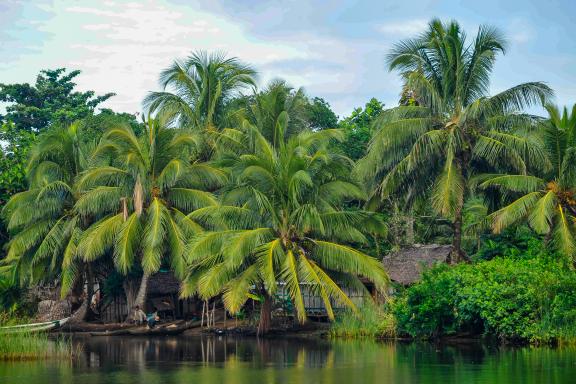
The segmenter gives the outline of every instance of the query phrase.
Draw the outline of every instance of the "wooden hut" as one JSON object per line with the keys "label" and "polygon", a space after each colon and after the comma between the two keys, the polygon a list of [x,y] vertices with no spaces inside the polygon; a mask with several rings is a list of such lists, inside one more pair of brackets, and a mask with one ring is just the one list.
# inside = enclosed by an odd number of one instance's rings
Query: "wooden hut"
{"label": "wooden hut", "polygon": [[420,279],[424,270],[429,268],[438,263],[443,263],[447,262],[448,257],[452,249],[451,245],[426,244],[426,245],[415,244],[415,245],[391,253],[384,257],[382,262],[392,281],[405,286],[412,284]]}
{"label": "wooden hut", "polygon": [[[202,306],[196,298],[191,298],[183,300],[179,299],[180,283],[170,271],[160,271],[150,277],[148,284],[147,297],[144,310],[148,313],[155,307],[156,307],[161,317],[168,319],[189,319],[195,317],[199,317]],[[106,323],[115,322],[123,322],[128,314],[128,311],[124,295],[119,295],[111,301],[106,303],[103,307],[100,316],[101,320]]]}

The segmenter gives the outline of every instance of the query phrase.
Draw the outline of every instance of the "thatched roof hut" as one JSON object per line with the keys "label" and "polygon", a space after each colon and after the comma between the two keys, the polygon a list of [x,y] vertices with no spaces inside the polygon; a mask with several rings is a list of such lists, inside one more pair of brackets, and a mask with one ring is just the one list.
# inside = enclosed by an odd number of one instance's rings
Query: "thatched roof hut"
{"label": "thatched roof hut", "polygon": [[148,284],[148,295],[175,295],[179,294],[180,288],[180,284],[179,280],[175,277],[173,273],[169,271],[161,271],[151,275]]}
{"label": "thatched roof hut", "polygon": [[442,245],[432,244],[422,245],[416,244],[414,245],[389,254],[383,258],[383,264],[392,281],[404,285],[409,285],[419,280],[423,270],[432,266],[437,263],[441,263],[446,262],[449,255],[452,249],[452,245]]}

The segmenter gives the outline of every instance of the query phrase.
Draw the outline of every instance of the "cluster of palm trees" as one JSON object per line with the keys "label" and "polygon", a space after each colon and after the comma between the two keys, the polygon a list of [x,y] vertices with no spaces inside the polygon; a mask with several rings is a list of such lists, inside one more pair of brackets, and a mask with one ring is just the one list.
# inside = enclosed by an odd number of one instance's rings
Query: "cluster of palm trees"
{"label": "cluster of palm trees", "polygon": [[[389,280],[379,261],[355,249],[354,244],[366,243],[369,235],[382,229],[382,224],[369,212],[344,210],[346,202],[363,200],[366,194],[351,177],[353,162],[329,149],[332,143],[343,139],[342,132],[332,129],[311,131],[305,117],[306,98],[301,90],[293,90],[281,81],[273,81],[267,89],[244,97],[239,92],[254,85],[254,70],[235,59],[197,53],[184,62],[177,62],[160,76],[166,91],[150,94],[145,101],[148,114],[138,134],[129,125],[109,127],[96,144],[84,141],[81,123],[55,129],[43,136],[31,155],[28,172],[31,188],[12,197],[2,212],[12,235],[4,265],[24,284],[57,278],[63,295],[82,291],[85,284],[90,298],[95,272],[112,268],[127,276],[125,287],[128,307],[144,306],[148,279],[162,268],[170,268],[182,282],[182,296],[198,295],[206,300],[220,295],[230,313],[237,313],[249,298],[262,297],[261,333],[268,330],[272,298],[281,284],[286,287],[295,306],[298,319],[304,321],[306,316],[300,284],[304,283],[324,300],[329,316],[333,319],[332,303],[355,307],[343,290],[343,286],[361,286],[360,278],[370,280],[381,290]],[[135,270],[138,284],[129,284]]]}
{"label": "cluster of palm trees", "polygon": [[[373,197],[383,198],[401,194],[413,203],[419,199],[427,199],[436,213],[451,220],[453,229],[452,261],[457,262],[467,257],[462,249],[462,237],[464,228],[463,217],[467,202],[473,202],[470,209],[478,209],[478,203],[485,206],[482,212],[503,205],[473,225],[488,225],[496,233],[513,224],[526,223],[536,232],[544,235],[568,257],[575,257],[574,226],[576,222],[575,178],[576,164],[574,160],[576,125],[576,105],[570,115],[565,108],[563,113],[549,103],[554,93],[548,86],[540,82],[524,83],[489,96],[489,79],[497,54],[505,52],[505,41],[497,30],[483,25],[470,45],[457,22],[444,23],[435,19],[429,23],[427,31],[418,37],[398,43],[388,57],[389,69],[400,71],[411,100],[403,105],[387,110],[380,116],[366,157],[360,160],[357,166],[358,173],[371,187]],[[522,112],[529,106],[546,106],[550,117],[545,119]]]}
{"label": "cluster of palm trees", "polygon": [[[433,20],[424,35],[399,43],[388,57],[390,69],[400,71],[411,101],[384,111],[378,118],[368,152],[357,164],[338,152],[334,144],[345,139],[338,129],[311,130],[306,118],[306,95],[277,80],[261,91],[256,91],[255,70],[234,58],[197,52],[184,61],[177,61],[160,75],[164,91],[151,93],[144,101],[147,116],[139,133],[128,126],[111,126],[95,144],[84,140],[80,124],[53,130],[43,136],[32,152],[28,169],[29,189],[12,197],[2,212],[12,236],[3,268],[25,284],[57,278],[65,294],[91,287],[95,269],[112,268],[132,279],[136,270],[138,284],[125,284],[128,306],[144,304],[148,278],[162,267],[170,268],[182,282],[182,297],[221,298],[229,313],[237,313],[248,299],[261,299],[260,332],[269,329],[272,300],[281,284],[288,292],[299,321],[306,320],[302,283],[323,300],[329,317],[334,318],[333,305],[355,307],[342,288],[348,286],[361,287],[364,278],[383,292],[389,280],[379,260],[358,250],[385,230],[384,224],[374,212],[358,209],[365,201],[399,197],[410,204],[428,198],[435,212],[453,221],[453,262],[466,258],[461,246],[465,203],[472,198],[501,205],[482,220],[498,231],[523,219],[569,255],[574,254],[576,117],[576,111],[562,114],[548,103],[553,93],[544,83],[524,83],[489,97],[489,77],[497,54],[505,50],[503,37],[493,28],[482,27],[469,45],[458,23]],[[522,112],[527,106],[547,105],[551,119],[542,119]]]}

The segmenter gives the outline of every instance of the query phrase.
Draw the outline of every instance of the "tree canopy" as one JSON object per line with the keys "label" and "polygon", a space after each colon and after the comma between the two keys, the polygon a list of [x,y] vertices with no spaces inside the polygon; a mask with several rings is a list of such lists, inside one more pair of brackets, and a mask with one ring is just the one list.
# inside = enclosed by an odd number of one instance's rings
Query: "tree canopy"
{"label": "tree canopy", "polygon": [[92,114],[98,105],[112,97],[114,93],[97,96],[94,91],[81,92],[76,90],[76,85],[73,81],[82,71],[76,70],[67,73],[66,69],[59,68],[52,70],[44,70],[40,72],[33,86],[27,83],[19,84],[0,84],[0,101],[7,103],[5,115],[0,115],[0,121],[11,121],[20,129],[32,132],[40,132],[52,125],[65,125],[86,117]]}

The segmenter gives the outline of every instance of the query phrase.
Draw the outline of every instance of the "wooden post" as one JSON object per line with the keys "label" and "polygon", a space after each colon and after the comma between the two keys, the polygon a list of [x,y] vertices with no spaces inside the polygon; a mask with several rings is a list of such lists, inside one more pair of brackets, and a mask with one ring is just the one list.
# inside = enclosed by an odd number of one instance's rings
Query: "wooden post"
{"label": "wooden post", "polygon": [[215,325],[215,309],[216,301],[215,299],[213,303],[212,314],[212,327],[216,326]]}
{"label": "wooden post", "polygon": [[203,327],[204,317],[205,301],[203,301],[202,313],[201,318],[201,328]]}

